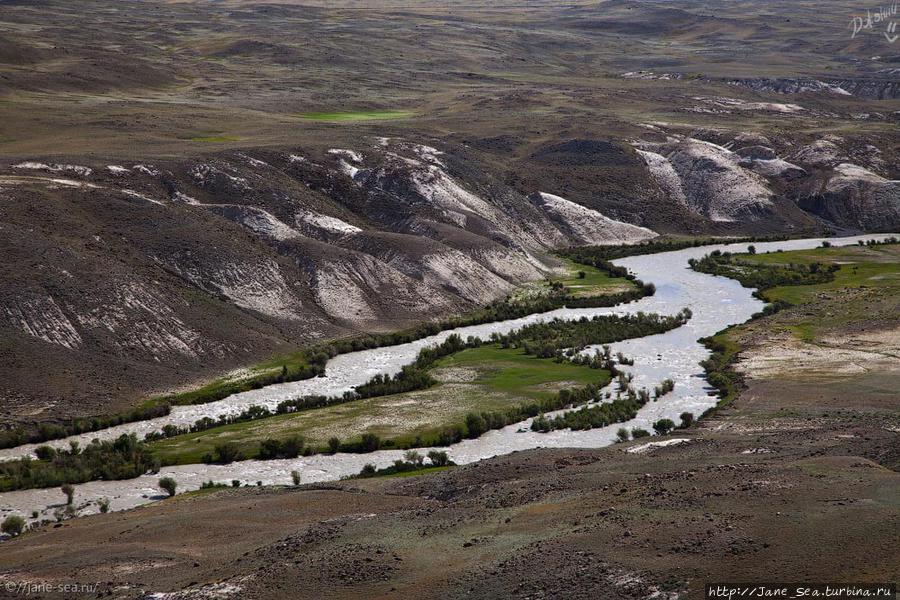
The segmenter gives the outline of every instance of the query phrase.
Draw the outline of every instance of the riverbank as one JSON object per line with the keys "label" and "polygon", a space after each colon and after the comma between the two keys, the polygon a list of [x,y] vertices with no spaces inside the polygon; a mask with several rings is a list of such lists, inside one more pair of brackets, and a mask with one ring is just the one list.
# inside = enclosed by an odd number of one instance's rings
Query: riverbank
{"label": "riverbank", "polygon": [[[566,309],[507,322],[463,329],[459,334],[489,337],[491,333],[520,327],[526,323],[561,317],[570,319],[592,314],[610,314],[638,311],[666,313],[683,306],[691,307],[695,315],[687,325],[666,334],[614,344],[613,350],[635,358],[636,362],[629,370],[635,374],[635,386],[653,386],[669,376],[675,381],[675,390],[667,402],[652,403],[643,408],[630,426],[652,429],[652,424],[663,417],[677,421],[682,412],[700,414],[715,403],[703,381],[698,363],[709,354],[696,340],[721,330],[726,325],[745,321],[762,307],[762,303],[752,298],[750,291],[733,281],[692,272],[685,266],[689,258],[702,256],[709,248],[699,248],[658,255],[622,259],[621,263],[651,281],[659,282],[657,295],[618,309]],[[366,462],[385,467],[403,454],[396,451],[380,451],[369,455],[334,455],[265,462],[250,461],[233,465],[193,465],[164,469],[161,474],[176,477],[183,489],[194,489],[206,480],[282,483],[290,480],[290,471],[299,470],[303,482],[335,479],[358,472]],[[451,459],[461,464],[522,449],[544,446],[569,447],[573,446],[596,447],[611,443],[615,438],[617,426],[579,432],[561,431],[545,434],[521,430],[530,423],[526,422],[489,433],[476,440],[467,440],[449,448]],[[341,385],[351,373],[355,376],[375,364],[380,372],[411,362],[419,347],[445,339],[442,335],[393,349],[388,355],[384,349],[359,353],[336,358],[331,382],[321,377],[316,380]],[[86,498],[111,497],[113,510],[151,501],[156,478],[145,478],[123,482],[96,482],[79,486],[79,497]],[[29,511],[38,506],[50,506],[59,501],[57,490],[33,490],[2,495],[3,507],[8,510]],[[822,240],[796,240],[759,246],[760,251],[782,247],[816,247]],[[278,401],[268,389],[265,396],[245,400]],[[855,243],[855,239],[845,239],[840,243]]]}

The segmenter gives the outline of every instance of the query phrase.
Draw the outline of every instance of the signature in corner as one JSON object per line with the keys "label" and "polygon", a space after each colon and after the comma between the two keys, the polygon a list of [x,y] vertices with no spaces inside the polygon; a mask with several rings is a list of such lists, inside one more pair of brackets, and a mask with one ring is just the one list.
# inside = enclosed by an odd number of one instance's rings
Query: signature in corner
{"label": "signature in corner", "polygon": [[852,30],[851,40],[855,38],[858,34],[865,30],[874,31],[877,25],[886,23],[885,30],[883,34],[887,41],[892,44],[900,38],[900,34],[897,33],[897,22],[895,19],[898,14],[898,3],[896,0],[888,7],[881,7],[873,13],[871,10],[867,10],[865,17],[861,16],[856,16],[852,18],[849,26]]}

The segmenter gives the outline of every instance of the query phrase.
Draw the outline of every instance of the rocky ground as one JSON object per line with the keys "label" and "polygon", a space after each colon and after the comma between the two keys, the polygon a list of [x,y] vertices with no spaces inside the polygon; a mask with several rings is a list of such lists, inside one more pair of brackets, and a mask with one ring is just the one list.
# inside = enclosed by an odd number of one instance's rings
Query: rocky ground
{"label": "rocky ground", "polygon": [[[533,450],[420,477],[356,480],[295,488],[248,488],[188,494],[131,511],[76,519],[6,542],[0,561],[0,581],[100,582],[101,593],[123,598],[143,598],[150,592],[167,592],[159,598],[464,598],[702,598],[704,583],[718,581],[865,582],[896,581],[900,566],[896,550],[900,528],[900,431],[895,392],[900,386],[900,370],[894,362],[866,372],[834,369],[828,354],[808,353],[804,358],[806,369],[831,371],[830,377],[810,379],[785,360],[782,371],[766,365],[778,335],[766,334],[768,318],[739,331],[750,347],[741,355],[748,386],[737,400],[700,424],[662,439],[638,440],[597,450]],[[869,331],[863,335],[867,352],[891,354],[896,345],[896,328]],[[845,330],[844,342],[857,335]]]}

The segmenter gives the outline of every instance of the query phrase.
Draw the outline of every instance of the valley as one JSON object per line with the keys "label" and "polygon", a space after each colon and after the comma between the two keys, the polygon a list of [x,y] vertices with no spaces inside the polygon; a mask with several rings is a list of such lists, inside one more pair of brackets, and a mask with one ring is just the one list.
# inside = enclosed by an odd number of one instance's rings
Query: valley
{"label": "valley", "polygon": [[900,284],[900,70],[890,22],[858,28],[869,6],[828,1],[600,0],[545,1],[235,0],[0,0],[0,598],[21,596],[22,582],[91,583],[90,589],[32,590],[31,597],[153,600],[323,598],[586,598],[679,600],[704,597],[704,585],[714,581],[891,582],[898,577]]}

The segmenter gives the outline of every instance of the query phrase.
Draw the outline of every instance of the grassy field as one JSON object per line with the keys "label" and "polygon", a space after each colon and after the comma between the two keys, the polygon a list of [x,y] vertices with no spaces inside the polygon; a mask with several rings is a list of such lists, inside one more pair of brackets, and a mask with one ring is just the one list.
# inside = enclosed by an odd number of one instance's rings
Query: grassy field
{"label": "grassy field", "polygon": [[831,282],[813,285],[775,287],[763,293],[769,301],[784,301],[794,305],[818,307],[843,299],[841,310],[822,310],[792,311],[776,319],[803,341],[812,342],[825,330],[862,322],[883,320],[895,315],[900,308],[900,245],[828,248],[754,255],[742,255],[741,259],[766,264],[810,263],[837,264],[842,265]]}
{"label": "grassy field", "polygon": [[[576,297],[588,297],[619,293],[636,287],[633,282],[624,278],[613,276],[607,272],[588,265],[579,263],[563,257],[565,274],[554,278],[532,283],[524,286],[510,297],[512,301],[532,297],[551,295],[553,282],[564,285],[566,293]],[[584,273],[584,278],[579,277],[579,272]]]}
{"label": "grassy field", "polygon": [[427,440],[449,426],[462,423],[469,412],[500,410],[519,404],[548,397],[562,389],[580,387],[590,383],[606,384],[609,380],[608,372],[526,355],[520,350],[487,346],[466,350],[438,361],[429,371],[440,383],[430,389],[369,399],[253,421],[233,424],[201,432],[179,436],[152,443],[153,452],[165,463],[186,464],[198,462],[218,444],[229,442],[237,444],[247,457],[255,454],[260,440],[267,438],[283,439],[296,435],[303,436],[306,442],[323,450],[330,438],[337,437],[343,442],[359,439],[365,433],[372,433],[401,446],[421,437]]}
{"label": "grassy field", "polygon": [[[814,350],[818,347],[837,354],[844,346],[857,349],[849,340],[869,330],[889,330],[900,326],[900,245],[891,245],[826,248],[755,255],[740,254],[740,260],[768,264],[841,264],[832,281],[823,284],[780,286],[764,291],[764,296],[770,301],[784,301],[793,305],[770,316],[733,327],[712,337],[708,345],[715,350],[712,360],[713,368],[709,375],[712,383],[712,372],[717,371],[724,388],[723,404],[730,402],[740,390],[739,378],[730,366],[739,353],[750,347],[761,345],[771,350],[781,348],[786,366],[806,359],[805,375],[814,374],[819,381],[825,378],[835,382],[834,390],[846,389],[849,394],[862,389],[874,397],[891,397],[890,387],[895,383],[890,377],[884,378],[878,369],[855,378],[839,377],[834,380],[834,368],[842,366],[839,357],[832,362],[822,359],[817,367],[812,367]],[[799,352],[784,341],[791,339],[801,344]],[[875,348],[879,344],[870,340],[867,344]]]}
{"label": "grassy field", "polygon": [[[563,277],[554,280],[564,285],[573,296],[584,297],[621,292],[632,288],[636,285],[627,279],[616,277],[605,271],[566,259],[568,273]],[[584,278],[579,278],[579,273],[584,273]]]}

